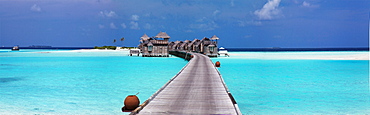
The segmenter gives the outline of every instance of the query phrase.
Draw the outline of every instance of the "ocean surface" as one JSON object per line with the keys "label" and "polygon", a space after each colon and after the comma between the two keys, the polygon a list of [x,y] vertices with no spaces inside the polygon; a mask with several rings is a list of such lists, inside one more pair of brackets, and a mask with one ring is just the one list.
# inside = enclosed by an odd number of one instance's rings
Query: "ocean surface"
{"label": "ocean surface", "polygon": [[[6,49],[0,49],[0,114],[122,114],[121,109],[124,100],[127,95],[133,95],[139,92],[138,97],[142,103],[146,100],[186,65],[188,61],[175,57],[162,58],[140,57],[129,57],[127,51],[100,51],[66,50],[51,49],[47,50],[33,49],[27,49],[13,52]],[[220,61],[222,65],[219,69],[227,85],[237,102],[242,114],[365,114],[370,112],[369,67],[369,60],[339,60],[317,59],[297,59],[243,58],[243,53],[250,55],[262,52],[239,52],[235,53],[231,52],[231,57],[212,58],[212,61]],[[269,54],[272,52],[264,52],[261,54]]]}

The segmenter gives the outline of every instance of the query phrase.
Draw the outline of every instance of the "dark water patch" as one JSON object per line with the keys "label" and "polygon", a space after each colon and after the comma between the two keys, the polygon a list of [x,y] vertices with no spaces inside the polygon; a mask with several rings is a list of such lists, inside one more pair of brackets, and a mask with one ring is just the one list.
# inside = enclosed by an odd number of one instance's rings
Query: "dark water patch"
{"label": "dark water patch", "polygon": [[11,64],[0,64],[0,70],[10,70],[16,68],[14,67],[19,65]]}
{"label": "dark water patch", "polygon": [[0,83],[5,83],[10,82],[19,81],[23,79],[21,78],[13,77],[9,77],[7,78],[0,78]]}
{"label": "dark water patch", "polygon": [[[31,110],[38,113],[32,114],[35,115],[44,115],[46,112],[46,114],[50,114],[55,112],[56,111],[52,109],[48,110],[44,110],[41,108],[34,108]],[[40,113],[39,114],[39,112],[40,112]]]}
{"label": "dark water patch", "polygon": [[18,65],[10,64],[0,64],[0,66],[16,66]]}

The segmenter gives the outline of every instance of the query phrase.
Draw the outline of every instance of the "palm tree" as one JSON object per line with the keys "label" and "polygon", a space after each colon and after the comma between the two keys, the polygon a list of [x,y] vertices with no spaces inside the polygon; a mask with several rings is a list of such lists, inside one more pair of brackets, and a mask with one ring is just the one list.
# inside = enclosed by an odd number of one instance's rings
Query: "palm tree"
{"label": "palm tree", "polygon": [[115,48],[117,46],[116,43],[116,39],[114,39],[113,41]]}
{"label": "palm tree", "polygon": [[123,46],[123,42],[125,39],[123,36],[120,40],[122,43],[122,48]]}

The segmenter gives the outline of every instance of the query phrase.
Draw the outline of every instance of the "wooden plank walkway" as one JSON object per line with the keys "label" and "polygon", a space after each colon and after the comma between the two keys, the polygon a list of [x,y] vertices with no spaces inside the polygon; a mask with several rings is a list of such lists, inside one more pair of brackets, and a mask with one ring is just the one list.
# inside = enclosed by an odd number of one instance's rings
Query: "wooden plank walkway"
{"label": "wooden plank walkway", "polygon": [[140,112],[137,114],[230,114],[234,115],[241,114],[239,109],[236,104],[232,100],[232,96],[230,97],[228,93],[228,90],[221,77],[221,76],[214,66],[211,60],[207,56],[200,54],[192,53],[194,56],[184,68],[172,79],[148,100],[147,106],[140,107],[141,110],[131,113],[136,115],[136,112]]}

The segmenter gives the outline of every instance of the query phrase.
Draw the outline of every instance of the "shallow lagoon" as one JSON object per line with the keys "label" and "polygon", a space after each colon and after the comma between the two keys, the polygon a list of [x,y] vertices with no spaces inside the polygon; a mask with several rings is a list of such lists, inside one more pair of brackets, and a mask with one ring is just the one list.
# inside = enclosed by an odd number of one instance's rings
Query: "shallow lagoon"
{"label": "shallow lagoon", "polygon": [[[179,71],[187,62],[182,59],[174,57],[164,58],[155,58],[133,57],[128,56],[127,51],[93,50],[23,50],[19,52],[10,52],[4,51],[0,53],[0,100],[0,114],[121,114],[120,109],[126,96],[140,92],[138,96],[142,102],[147,99]],[[368,52],[331,52],[274,52],[231,52],[231,57],[212,58],[213,61],[221,61],[220,71],[227,85],[234,96],[243,114],[359,114],[370,113],[369,72],[369,60],[362,60],[364,54],[368,56]],[[302,55],[326,58],[298,58]],[[295,58],[284,58],[294,56]]]}
{"label": "shallow lagoon", "polygon": [[16,52],[0,53],[0,88],[1,92],[0,105],[1,106],[0,113],[17,114],[122,114],[121,109],[125,97],[140,92],[138,96],[142,102],[147,99],[161,87],[181,69],[187,62],[182,59],[174,57],[166,58],[154,58],[132,57],[128,56],[127,52],[123,51],[28,51],[26,52]]}
{"label": "shallow lagoon", "polygon": [[242,112],[250,114],[362,114],[370,112],[370,108],[369,73],[369,68],[368,61],[360,60],[245,60],[241,59],[237,60],[222,59],[218,59],[221,63],[222,68],[219,68],[230,90],[235,97]]}
{"label": "shallow lagoon", "polygon": [[235,98],[242,112],[248,114],[361,114],[370,113],[369,67],[369,52],[337,52],[231,52],[231,57],[227,57],[213,58],[212,61],[221,61],[221,68],[218,69],[222,74],[224,79]]}

